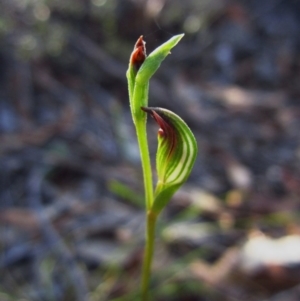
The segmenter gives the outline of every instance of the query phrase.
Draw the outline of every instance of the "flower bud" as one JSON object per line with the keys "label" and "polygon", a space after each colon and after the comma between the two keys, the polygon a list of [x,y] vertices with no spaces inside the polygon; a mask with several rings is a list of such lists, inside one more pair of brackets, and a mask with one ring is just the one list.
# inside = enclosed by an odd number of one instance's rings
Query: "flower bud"
{"label": "flower bud", "polygon": [[143,110],[152,116],[159,126],[158,135],[158,147],[156,157],[156,165],[158,180],[155,193],[155,199],[153,205],[153,211],[159,213],[165,206],[176,191],[187,179],[195,162],[198,149],[195,137],[185,122],[176,114],[166,109],[149,107],[142,107]]}

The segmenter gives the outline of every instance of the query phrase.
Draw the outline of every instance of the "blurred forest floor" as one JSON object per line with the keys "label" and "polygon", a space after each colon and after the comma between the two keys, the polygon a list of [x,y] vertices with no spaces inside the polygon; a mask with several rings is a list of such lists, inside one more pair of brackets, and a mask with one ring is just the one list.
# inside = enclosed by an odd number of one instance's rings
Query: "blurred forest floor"
{"label": "blurred forest floor", "polygon": [[[300,301],[300,130],[300,1],[214,0],[1,0],[0,5],[0,223],[0,301],[73,301],[138,300],[138,294],[144,230],[143,189],[137,145],[129,110],[127,86],[125,74],[130,54],[138,37],[144,35],[148,53],[173,35],[184,32],[185,37],[166,59],[150,84],[150,105],[165,107],[179,114],[191,127],[198,141],[199,154],[190,179],[171,201],[159,223],[152,286],[153,300],[212,301]],[[155,159],[157,126],[149,119],[149,136],[152,158]]]}

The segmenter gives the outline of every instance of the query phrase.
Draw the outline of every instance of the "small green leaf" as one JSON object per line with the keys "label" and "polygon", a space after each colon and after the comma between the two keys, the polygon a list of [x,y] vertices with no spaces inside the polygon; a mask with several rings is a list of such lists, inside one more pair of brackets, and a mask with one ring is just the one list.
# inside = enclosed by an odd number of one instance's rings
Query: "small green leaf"
{"label": "small green leaf", "polygon": [[141,66],[136,76],[136,82],[140,84],[142,84],[148,81],[149,81],[152,76],[157,70],[162,62],[170,52],[172,48],[176,46],[181,39],[183,38],[184,34],[180,34],[175,36],[174,36],[150,53]]}
{"label": "small green leaf", "polygon": [[119,181],[115,180],[112,180],[107,183],[109,191],[129,202],[140,207],[144,207],[145,205],[143,195],[141,195],[134,190],[129,187],[129,186],[124,184]]}
{"label": "small green leaf", "polygon": [[140,110],[141,106],[145,107],[148,106],[148,100],[149,80],[157,70],[164,59],[177,44],[182,38],[184,34],[174,36],[163,44],[155,49],[147,58],[146,53],[145,43],[142,36],[138,39],[136,43],[133,51],[130,58],[129,65],[126,75],[128,80],[128,86],[130,101],[130,105],[134,122],[136,123],[137,120],[145,118],[145,113]]}
{"label": "small green leaf", "polygon": [[156,164],[158,180],[155,192],[155,199],[152,208],[153,211],[159,213],[169,201],[172,196],[187,179],[190,174],[196,158],[198,149],[196,140],[193,134],[185,122],[176,114],[168,110],[162,108],[142,107],[142,110],[148,113],[153,117],[160,127],[158,133],[158,147],[156,157]]}

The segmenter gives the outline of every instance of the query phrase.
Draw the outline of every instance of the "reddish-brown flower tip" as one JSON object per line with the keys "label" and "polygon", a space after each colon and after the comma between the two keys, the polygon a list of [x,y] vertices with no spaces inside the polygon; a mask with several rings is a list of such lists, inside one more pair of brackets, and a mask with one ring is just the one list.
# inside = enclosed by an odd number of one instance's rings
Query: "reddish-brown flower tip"
{"label": "reddish-brown flower tip", "polygon": [[133,67],[134,65],[134,67],[137,72],[145,60],[146,58],[146,52],[145,41],[143,40],[143,36],[140,36],[136,43],[134,47],[134,49],[131,55],[130,62]]}
{"label": "reddish-brown flower tip", "polygon": [[177,139],[176,130],[171,121],[166,114],[158,108],[148,107],[141,107],[141,109],[150,115],[156,122],[159,125],[158,136],[166,140],[169,146],[169,157],[173,152],[177,143]]}
{"label": "reddish-brown flower tip", "polygon": [[138,39],[134,47],[135,48],[141,47],[145,47],[145,41],[143,40],[143,36],[141,35]]}

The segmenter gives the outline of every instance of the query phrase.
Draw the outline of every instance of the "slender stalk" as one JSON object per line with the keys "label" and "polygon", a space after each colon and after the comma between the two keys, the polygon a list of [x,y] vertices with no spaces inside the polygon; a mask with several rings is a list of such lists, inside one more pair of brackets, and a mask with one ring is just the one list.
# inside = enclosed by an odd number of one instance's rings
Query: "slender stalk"
{"label": "slender stalk", "polygon": [[142,292],[142,301],[147,301],[149,293],[149,286],[151,270],[151,267],[154,249],[155,229],[157,215],[153,213],[150,209],[153,203],[153,192],[152,173],[147,136],[146,127],[146,119],[140,119],[135,123],[136,127],[137,137],[140,151],[143,173],[145,191],[146,205],[147,218],[146,219],[146,243],[144,253],[141,288]]}
{"label": "slender stalk", "polygon": [[151,211],[147,211],[146,228],[146,243],[145,247],[143,264],[142,277],[142,301],[148,301],[149,293],[149,286],[152,262],[154,250],[155,232],[156,225],[157,215]]}
{"label": "slender stalk", "polygon": [[149,151],[148,142],[147,138],[146,125],[145,118],[143,121],[142,119],[137,121],[135,125],[136,127],[137,137],[140,151],[142,167],[143,171],[144,186],[147,212],[149,210],[153,202],[153,191],[152,172]]}
{"label": "slender stalk", "polygon": [[[143,85],[136,83],[135,84],[134,92],[132,92],[132,115],[136,130],[137,137],[141,159],[143,174],[144,186],[145,194],[146,212],[150,212],[154,199],[153,185],[151,164],[148,145],[146,125],[147,115],[140,107],[148,102],[148,95],[149,81]],[[156,217],[153,219],[153,214],[147,214],[146,225],[146,243],[144,253],[142,276],[142,300],[144,301],[148,300],[150,275],[154,246],[155,225]]]}

